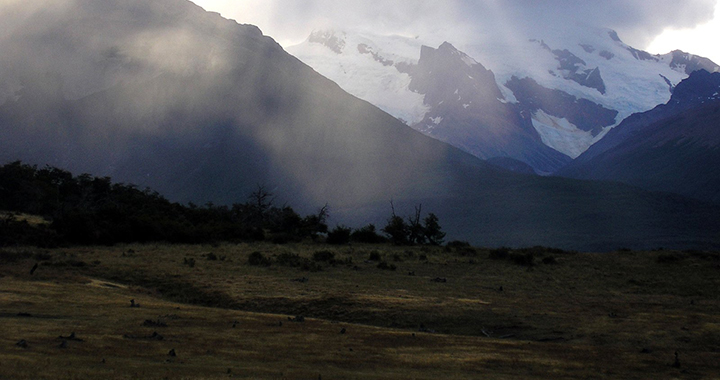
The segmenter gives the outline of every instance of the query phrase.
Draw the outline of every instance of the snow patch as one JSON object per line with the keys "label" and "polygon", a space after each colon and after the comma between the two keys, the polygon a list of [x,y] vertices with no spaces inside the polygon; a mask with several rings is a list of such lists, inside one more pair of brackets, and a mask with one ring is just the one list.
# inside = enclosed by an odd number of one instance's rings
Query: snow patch
{"label": "snow patch", "polygon": [[578,129],[576,126],[564,118],[559,118],[549,115],[542,110],[539,110],[533,113],[532,122],[534,127],[539,134],[543,143],[548,146],[574,159],[588,149],[595,139],[591,132]]}
{"label": "snow patch", "polygon": [[392,61],[394,65],[387,65],[376,60],[372,54],[364,54],[356,48],[345,48],[340,55],[322,45],[309,41],[287,48],[289,52],[324,76],[332,80],[349,93],[367,101],[409,125],[417,124],[423,120],[431,107],[424,105],[424,95],[409,90],[410,76],[398,70],[400,64],[411,65],[418,64],[421,42],[397,36],[368,36],[358,33],[345,33],[344,36],[347,46],[365,45],[370,50],[381,56],[387,61]]}
{"label": "snow patch", "polygon": [[432,124],[438,125],[442,122],[443,118],[444,117],[437,116],[439,117],[431,118],[429,119],[434,123]]}

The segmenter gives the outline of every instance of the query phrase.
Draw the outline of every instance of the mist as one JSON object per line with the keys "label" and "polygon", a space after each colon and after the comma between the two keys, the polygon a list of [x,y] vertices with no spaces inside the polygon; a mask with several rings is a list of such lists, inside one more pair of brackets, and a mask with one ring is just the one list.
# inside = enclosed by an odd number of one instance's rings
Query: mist
{"label": "mist", "polygon": [[524,0],[499,1],[495,0],[470,1],[466,0],[438,1],[423,0],[367,1],[354,0],[339,2],[324,0],[285,1],[281,0],[252,0],[240,2],[216,0],[195,0],[198,4],[209,9],[220,11],[225,17],[233,18],[242,23],[256,24],[266,33],[285,46],[301,43],[313,29],[360,29],[380,34],[396,34],[406,36],[419,36],[427,41],[446,40],[456,45],[475,44],[486,35],[496,38],[500,35],[524,33],[559,25],[578,22],[594,26],[615,29],[627,44],[643,49],[666,28],[690,28],[711,20],[717,0],[701,0],[679,1],[663,0],[649,2],[640,0],[630,1],[610,0],[590,2],[579,2],[567,0],[536,1]]}

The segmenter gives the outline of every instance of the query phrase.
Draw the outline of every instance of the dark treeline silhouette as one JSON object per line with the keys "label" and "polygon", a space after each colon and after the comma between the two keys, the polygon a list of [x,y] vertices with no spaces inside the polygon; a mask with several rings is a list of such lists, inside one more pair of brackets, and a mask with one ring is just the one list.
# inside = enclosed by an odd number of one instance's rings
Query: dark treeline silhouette
{"label": "dark treeline silhouette", "polygon": [[327,233],[327,205],[316,214],[301,217],[289,206],[276,207],[273,203],[273,195],[260,184],[245,202],[226,206],[183,204],[170,202],[158,193],[149,189],[141,190],[133,185],[114,183],[107,177],[96,177],[86,174],[74,176],[69,172],[49,166],[41,169],[18,161],[0,167],[0,211],[44,216],[50,223],[46,225],[33,226],[10,215],[0,218],[0,245],[28,244],[42,246],[52,246],[62,244],[105,244],[162,241],[173,243],[203,243],[221,241],[270,240],[280,242],[294,241]]}

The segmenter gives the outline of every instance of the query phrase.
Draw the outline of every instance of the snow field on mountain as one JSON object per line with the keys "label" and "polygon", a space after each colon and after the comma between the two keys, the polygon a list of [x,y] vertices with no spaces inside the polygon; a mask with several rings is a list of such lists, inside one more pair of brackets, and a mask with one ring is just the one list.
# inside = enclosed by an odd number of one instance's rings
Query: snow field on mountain
{"label": "snow field on mountain", "polygon": [[[584,99],[619,112],[614,123],[595,135],[580,130],[569,122],[542,111],[535,112],[533,124],[546,145],[573,158],[578,156],[620,122],[633,113],[646,111],[667,102],[671,95],[671,88],[687,77],[682,67],[671,68],[672,55],[652,56],[622,43],[612,30],[574,24],[540,30],[480,36],[470,44],[456,45],[459,50],[467,54],[462,60],[469,65],[479,63],[493,72],[506,102],[517,103],[516,96],[504,85],[514,76],[521,79],[529,77],[545,88],[563,91],[580,99]],[[299,45],[288,47],[288,51],[352,94],[375,105],[412,126],[424,120],[433,105],[425,104],[423,95],[410,90],[411,77],[402,69],[418,62],[422,45],[437,47],[417,37],[379,36],[363,32],[335,32],[328,32],[346,43],[340,54],[319,43],[307,41]],[[605,89],[604,95],[597,88],[586,87],[568,78],[569,70],[562,70],[555,52],[565,50],[584,62],[576,65],[579,74],[599,69]]]}

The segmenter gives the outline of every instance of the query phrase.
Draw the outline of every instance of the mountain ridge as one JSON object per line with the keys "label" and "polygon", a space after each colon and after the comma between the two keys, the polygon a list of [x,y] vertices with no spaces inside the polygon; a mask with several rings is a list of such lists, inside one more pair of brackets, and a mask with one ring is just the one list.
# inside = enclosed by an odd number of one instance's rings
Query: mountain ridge
{"label": "mountain ridge", "polygon": [[[574,159],[626,117],[634,113],[647,110],[668,100],[674,87],[692,71],[704,68],[713,71],[720,70],[718,66],[708,59],[677,51],[662,55],[653,55],[626,45],[613,30],[571,25],[561,31],[538,36],[531,36],[513,46],[503,45],[502,41],[485,41],[484,45],[468,45],[457,49],[468,61],[479,62],[495,75],[495,81],[505,101],[520,104],[544,145]],[[369,33],[326,30],[312,32],[326,39],[310,38],[302,44],[287,48],[290,52],[339,84],[349,92],[376,105],[424,133],[435,136],[481,158],[508,156],[531,164],[539,172],[548,173],[558,170],[559,166],[538,165],[547,153],[541,152],[534,160],[516,152],[502,152],[492,148],[478,149],[481,145],[493,145],[492,138],[484,137],[480,131],[487,126],[480,120],[473,121],[477,130],[473,137],[467,137],[467,126],[462,132],[442,131],[427,119],[438,120],[437,100],[427,100],[428,90],[412,86],[413,68],[421,61],[423,46],[432,46],[418,37],[380,36]],[[556,93],[555,97],[580,100],[591,105],[600,113],[576,112],[587,116],[573,120],[554,108],[531,106],[523,93],[538,94]],[[324,43],[328,38],[344,48],[333,50]],[[519,89],[517,83],[528,83]],[[448,49],[437,49],[451,54]],[[355,45],[363,47],[356,51]]]}

